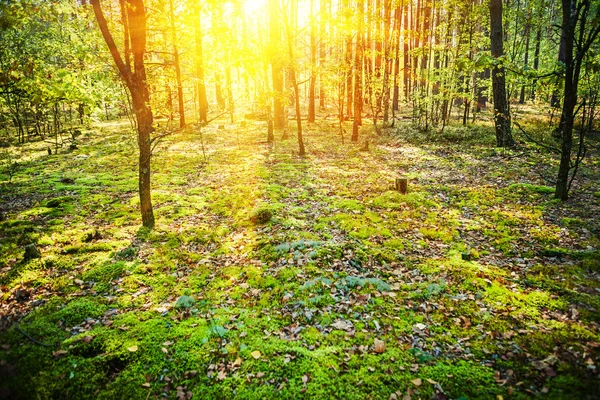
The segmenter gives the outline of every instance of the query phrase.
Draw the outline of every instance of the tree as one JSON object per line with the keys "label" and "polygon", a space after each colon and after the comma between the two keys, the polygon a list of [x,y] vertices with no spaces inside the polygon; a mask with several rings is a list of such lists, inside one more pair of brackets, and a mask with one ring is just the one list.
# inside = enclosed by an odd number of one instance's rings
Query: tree
{"label": "tree", "polygon": [[496,145],[499,147],[509,147],[515,145],[511,133],[510,116],[508,106],[506,93],[505,72],[501,59],[504,54],[503,47],[502,12],[502,0],[490,0],[489,8],[490,10],[490,26],[491,54],[496,59],[494,67],[492,71],[492,81],[494,105],[494,116],[496,136]]}
{"label": "tree", "polygon": [[[123,20],[128,22],[123,28],[125,37],[129,40],[130,47],[125,47],[125,63],[110,31],[99,0],[91,0],[95,16],[102,34],[117,67],[121,78],[125,83],[130,93],[137,122],[138,143],[139,151],[139,192],[142,221],[144,227],[154,228],[155,222],[151,200],[151,147],[152,143],[151,134],[153,130],[153,115],[149,105],[150,98],[144,61],[144,56],[146,49],[146,12],[143,0],[120,0],[125,7],[121,8]],[[133,58],[133,67],[129,62],[130,54]]]}
{"label": "tree", "polygon": [[273,113],[274,127],[277,129],[285,127],[285,112],[283,100],[283,71],[281,58],[278,54],[281,32],[279,21],[279,5],[277,0],[269,0],[268,6],[269,8],[269,26],[270,52],[273,92]]}
{"label": "tree", "polygon": [[208,110],[208,105],[206,93],[206,89],[204,79],[203,52],[203,43],[201,21],[201,12],[200,7],[197,7],[197,17],[194,24],[195,28],[195,63],[196,67],[197,89],[198,101],[199,123],[206,123],[208,120],[207,114]]}
{"label": "tree", "polygon": [[289,63],[288,67],[289,75],[294,92],[295,106],[297,129],[297,135],[299,147],[299,156],[305,156],[305,148],[303,140],[303,135],[301,117],[300,105],[299,84],[297,80],[296,71],[295,58],[293,46],[292,24],[295,20],[294,16],[297,11],[297,1],[290,1],[289,14],[289,19],[286,16],[285,27],[288,51]]}
{"label": "tree", "polygon": [[[583,63],[590,48],[600,33],[600,7],[593,4],[591,0],[562,0],[562,17],[560,50],[564,63],[564,98],[558,132],[561,139],[561,157],[556,184],[555,197],[562,200],[567,200],[571,184],[577,170],[578,161],[573,165],[571,158],[573,142],[573,132],[575,116],[575,108],[578,102],[578,87]],[[583,146],[583,133],[580,133],[580,142]]]}
{"label": "tree", "polygon": [[173,54],[173,60],[176,76],[177,91],[178,101],[178,108],[180,120],[180,128],[184,128],[186,124],[185,119],[185,108],[183,92],[179,51],[177,44],[177,33],[175,23],[175,18],[173,0],[169,0],[169,14],[171,34],[172,38]]}

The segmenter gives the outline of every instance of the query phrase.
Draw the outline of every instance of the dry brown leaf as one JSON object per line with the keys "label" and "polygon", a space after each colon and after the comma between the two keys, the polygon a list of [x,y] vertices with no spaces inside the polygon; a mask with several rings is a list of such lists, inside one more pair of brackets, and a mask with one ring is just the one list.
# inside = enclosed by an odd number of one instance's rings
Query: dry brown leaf
{"label": "dry brown leaf", "polygon": [[252,352],[251,351],[251,356],[255,359],[259,359],[261,356],[261,352],[257,350],[256,350]]}
{"label": "dry brown leaf", "polygon": [[52,353],[53,357],[58,358],[59,358],[69,353],[65,350],[58,350]]}
{"label": "dry brown leaf", "polygon": [[422,384],[422,380],[419,378],[417,378],[410,381],[416,386],[420,386]]}
{"label": "dry brown leaf", "polygon": [[386,348],[385,342],[376,338],[374,340],[374,349],[375,353],[381,354],[381,353],[385,352]]}

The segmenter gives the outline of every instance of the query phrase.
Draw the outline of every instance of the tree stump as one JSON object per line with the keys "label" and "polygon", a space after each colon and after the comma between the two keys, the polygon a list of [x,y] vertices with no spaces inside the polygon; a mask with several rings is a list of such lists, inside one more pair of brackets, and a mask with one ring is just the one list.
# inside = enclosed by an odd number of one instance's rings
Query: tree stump
{"label": "tree stump", "polygon": [[28,261],[35,258],[41,258],[41,254],[40,252],[34,243],[32,243],[25,246],[24,261]]}
{"label": "tree stump", "polygon": [[397,178],[395,182],[395,189],[402,194],[406,194],[407,192],[408,179],[406,178]]}

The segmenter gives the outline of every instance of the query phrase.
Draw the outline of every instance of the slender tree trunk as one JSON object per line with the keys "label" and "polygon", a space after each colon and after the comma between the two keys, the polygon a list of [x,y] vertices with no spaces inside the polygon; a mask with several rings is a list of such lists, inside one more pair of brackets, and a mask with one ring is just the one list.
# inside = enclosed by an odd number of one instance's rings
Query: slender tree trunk
{"label": "slender tree trunk", "polygon": [[409,23],[409,7],[407,6],[404,10],[404,20],[403,39],[404,43],[403,52],[403,64],[404,92],[404,96],[405,100],[410,99],[411,90],[410,69],[409,53],[412,33],[410,32]]}
{"label": "slender tree trunk", "polygon": [[[503,66],[496,64],[492,71],[492,79],[494,103],[494,115],[496,134],[496,145],[499,147],[509,147],[514,145],[511,133],[510,118],[507,101],[505,82],[505,72]],[[502,11],[502,0],[490,0],[490,23],[491,29],[490,33],[491,43],[491,52],[493,57],[497,59],[503,56]]]}
{"label": "slender tree trunk", "polygon": [[359,126],[362,125],[362,66],[362,32],[363,10],[364,12],[363,0],[358,0],[357,5],[358,10],[357,13],[359,21],[358,24],[354,64],[354,110],[353,129],[351,139],[352,142],[357,142],[359,137]]}
{"label": "slender tree trunk", "polygon": [[327,17],[329,9],[329,0],[320,0],[320,11],[319,22],[320,20],[319,56],[320,76],[319,83],[320,81],[319,90],[319,109],[325,109],[325,98],[326,94],[325,92],[324,75],[323,71],[325,67],[326,55],[326,41]]}
{"label": "slender tree trunk", "polygon": [[394,67],[392,108],[393,112],[393,116],[395,117],[395,111],[399,111],[399,92],[400,60],[400,35],[401,29],[402,9],[404,0],[402,0],[402,4],[398,5],[395,9],[394,15],[396,27],[394,31],[395,39],[395,48]]}
{"label": "slender tree trunk", "polygon": [[309,91],[308,118],[308,122],[311,123],[315,121],[315,106],[316,79],[317,57],[316,31],[314,20],[314,0],[310,0],[310,17],[311,22],[310,35],[310,68]]}
{"label": "slender tree trunk", "polygon": [[287,20],[285,25],[286,29],[289,63],[288,71],[292,86],[294,91],[295,105],[299,151],[299,156],[305,156],[305,148],[303,140],[303,135],[301,117],[300,100],[299,87],[296,76],[295,59],[293,48],[294,37],[292,34],[292,23],[294,24],[294,28],[296,27],[294,15],[295,15],[295,7],[297,7],[297,2],[295,0],[290,3],[290,14],[292,17]]}
{"label": "slender tree trunk", "polygon": [[350,119],[352,116],[353,92],[352,80],[353,80],[353,61],[352,54],[353,56],[352,43],[352,36],[348,35],[346,39],[345,61],[346,73],[346,101],[347,119]]}
{"label": "slender tree trunk", "polygon": [[150,99],[144,62],[144,57],[146,42],[146,20],[145,7],[142,0],[128,0],[126,9],[129,26],[129,38],[131,42],[131,50],[133,57],[133,71],[129,69],[123,60],[108,28],[108,24],[104,16],[99,0],[90,0],[102,34],[107,44],[121,77],[126,84],[131,94],[133,106],[137,121],[139,156],[139,190],[140,204],[143,226],[149,228],[154,227],[155,222],[151,200],[151,139],[153,116],[149,104]]}
{"label": "slender tree trunk", "polygon": [[203,53],[203,44],[201,20],[201,11],[199,6],[198,8],[198,12],[195,24],[195,43],[196,51],[195,58],[196,70],[197,86],[199,123],[206,123],[208,120],[207,116],[208,110],[208,105],[206,93],[206,88],[204,80]]}
{"label": "slender tree trunk", "polygon": [[277,0],[269,0],[269,27],[270,31],[271,63],[273,91],[274,128],[280,129],[285,127],[285,112],[283,98],[283,86],[284,86],[282,62],[277,52],[281,35],[281,31],[279,22],[280,16],[280,10]]}
{"label": "slender tree trunk", "polygon": [[[529,58],[530,36],[531,24],[530,17],[528,17],[528,20],[525,26],[525,46],[524,63],[524,67],[526,71],[528,67]],[[519,104],[525,104],[525,84],[521,85],[521,90],[519,100]]]}
{"label": "slender tree trunk", "polygon": [[[542,24],[541,21],[538,21],[539,25],[536,33],[535,46],[533,65],[533,70],[537,72],[539,67],[539,59],[541,43]],[[535,101],[536,95],[537,79],[534,79],[531,92],[531,99]],[[540,14],[540,20],[541,18],[541,12]]]}
{"label": "slender tree trunk", "polygon": [[173,0],[170,0],[169,4],[170,6],[170,19],[173,48],[174,66],[176,75],[176,79],[178,98],[178,108],[180,119],[180,129],[186,126],[185,117],[185,108],[183,92],[180,63],[178,47],[177,46],[177,35],[175,23],[175,17],[174,13]]}
{"label": "slender tree trunk", "polygon": [[[555,197],[567,201],[571,183],[577,170],[575,167],[573,174],[569,173],[572,168],[571,158],[575,112],[578,99],[578,86],[582,64],[587,53],[600,34],[600,25],[588,22],[588,17],[592,4],[590,0],[562,0],[561,50],[563,51],[565,65],[564,88],[564,98],[561,117],[557,132],[561,139],[561,157],[556,185]],[[600,11],[596,12],[591,21],[597,21],[600,16]],[[583,144],[583,137],[580,137],[580,149]]]}

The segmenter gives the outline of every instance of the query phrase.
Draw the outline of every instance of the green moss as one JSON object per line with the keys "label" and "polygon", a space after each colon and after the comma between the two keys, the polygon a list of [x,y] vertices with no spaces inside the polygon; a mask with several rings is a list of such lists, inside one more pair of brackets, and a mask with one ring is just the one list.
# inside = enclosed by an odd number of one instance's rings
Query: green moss
{"label": "green moss", "polygon": [[513,184],[508,187],[509,190],[520,190],[532,192],[542,194],[550,194],[555,192],[555,188],[550,187],[541,185],[535,185],[529,184],[520,183],[516,184]]}
{"label": "green moss", "polygon": [[107,306],[101,303],[98,299],[92,298],[81,298],[69,302],[61,309],[53,315],[53,320],[62,322],[67,326],[72,326],[80,324],[88,318],[96,318],[103,314],[106,310]]}
{"label": "green moss", "polygon": [[414,208],[427,207],[440,207],[437,203],[427,198],[426,193],[420,192],[414,192],[403,195],[395,191],[389,191],[377,197],[372,200],[372,204],[378,208],[391,209],[402,209],[406,207]]}

